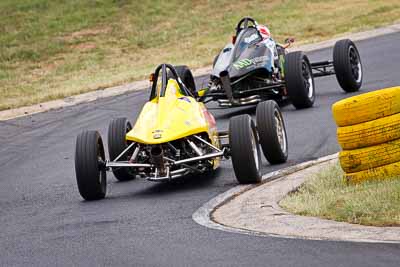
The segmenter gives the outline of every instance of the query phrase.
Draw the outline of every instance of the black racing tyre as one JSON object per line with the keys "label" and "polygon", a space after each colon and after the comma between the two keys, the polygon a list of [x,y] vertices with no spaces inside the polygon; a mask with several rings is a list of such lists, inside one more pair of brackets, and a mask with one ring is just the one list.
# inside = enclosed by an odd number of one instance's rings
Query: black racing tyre
{"label": "black racing tyre", "polygon": [[264,155],[268,161],[272,164],[277,164],[286,162],[288,155],[288,145],[286,132],[284,123],[283,118],[278,105],[275,101],[269,100],[258,104],[256,110],[256,118],[257,128],[259,136],[260,142]]}
{"label": "black racing tyre", "polygon": [[336,75],[337,80],[342,89],[347,92],[353,92],[358,91],[362,84],[363,74],[362,66],[360,56],[358,50],[356,46],[352,41],[348,39],[344,39],[336,42],[333,51],[333,64]]}
{"label": "black racing tyre", "polygon": [[[110,159],[112,161],[116,159],[128,146],[128,142],[126,140],[126,135],[132,128],[131,123],[125,118],[116,118],[111,121],[109,125],[108,132],[108,147]],[[127,168],[113,168],[112,171],[117,180],[122,181],[126,181],[131,180],[135,178],[135,173],[131,169]],[[129,153],[124,154],[119,160],[124,161],[129,161]]]}
{"label": "black racing tyre", "polygon": [[308,58],[304,53],[300,51],[290,53],[286,54],[285,59],[285,77],[287,92],[290,99],[292,103],[297,109],[308,108],[312,106],[315,100],[315,86],[311,66],[309,62]]}
{"label": "black racing tyre", "polygon": [[261,153],[258,138],[257,130],[250,116],[246,114],[231,118],[229,124],[229,142],[232,161],[234,172],[238,182],[241,184],[257,183],[261,181],[260,164],[261,166]]}
{"label": "black racing tyre", "polygon": [[[174,66],[175,69],[178,75],[187,88],[189,89],[192,94],[192,95],[196,97],[197,95],[196,87],[193,75],[190,69],[185,65],[182,65],[178,66]],[[169,76],[171,75],[170,73]]]}
{"label": "black racing tyre", "polygon": [[85,200],[96,200],[105,198],[107,185],[106,176],[106,172],[104,164],[105,162],[105,156],[103,144],[100,134],[96,131],[85,131],[78,135],[76,143],[75,158],[75,169],[78,188],[81,195]]}

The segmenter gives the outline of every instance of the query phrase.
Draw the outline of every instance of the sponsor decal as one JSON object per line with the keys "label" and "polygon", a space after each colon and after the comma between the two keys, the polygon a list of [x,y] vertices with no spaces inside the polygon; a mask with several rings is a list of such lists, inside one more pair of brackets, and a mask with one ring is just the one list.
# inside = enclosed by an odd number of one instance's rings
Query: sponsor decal
{"label": "sponsor decal", "polygon": [[249,66],[253,64],[253,61],[249,59],[243,59],[241,60],[240,60],[234,63],[233,66],[237,69],[241,69],[245,67]]}
{"label": "sponsor decal", "polygon": [[263,62],[267,61],[269,58],[269,56],[260,56],[262,57],[258,57],[251,59],[243,59],[238,61],[233,64],[234,67],[239,70],[252,65],[256,65]]}
{"label": "sponsor decal", "polygon": [[258,38],[259,37],[257,33],[253,34],[251,36],[244,38],[244,42],[248,44],[252,42]]}
{"label": "sponsor decal", "polygon": [[157,133],[153,135],[153,139],[159,139],[163,136],[159,133]]}
{"label": "sponsor decal", "polygon": [[164,131],[160,130],[156,130],[152,132],[153,134],[153,139],[160,139],[162,136],[162,132]]}

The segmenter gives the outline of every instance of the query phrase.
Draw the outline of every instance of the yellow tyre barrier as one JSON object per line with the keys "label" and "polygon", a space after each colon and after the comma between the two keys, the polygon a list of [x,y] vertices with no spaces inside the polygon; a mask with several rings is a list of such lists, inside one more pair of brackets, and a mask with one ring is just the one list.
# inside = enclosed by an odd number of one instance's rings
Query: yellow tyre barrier
{"label": "yellow tyre barrier", "polygon": [[399,139],[383,144],[352,150],[344,150],[339,153],[339,158],[342,169],[347,173],[352,173],[361,171],[382,166],[400,161],[400,139]]}
{"label": "yellow tyre barrier", "polygon": [[389,116],[400,112],[400,86],[394,87],[371,92],[348,98],[337,102],[332,107],[332,112],[337,125],[341,127],[353,125]]}
{"label": "yellow tyre barrier", "polygon": [[350,126],[340,127],[337,129],[337,133],[338,141],[341,147],[345,150],[355,149],[360,148],[371,146],[388,142],[400,138],[400,113],[397,114],[366,122]]}
{"label": "yellow tyre barrier", "polygon": [[352,173],[346,173],[345,175],[345,179],[347,183],[354,184],[360,183],[369,180],[381,180],[385,179],[394,178],[397,176],[400,176],[400,162],[390,164],[358,172]]}

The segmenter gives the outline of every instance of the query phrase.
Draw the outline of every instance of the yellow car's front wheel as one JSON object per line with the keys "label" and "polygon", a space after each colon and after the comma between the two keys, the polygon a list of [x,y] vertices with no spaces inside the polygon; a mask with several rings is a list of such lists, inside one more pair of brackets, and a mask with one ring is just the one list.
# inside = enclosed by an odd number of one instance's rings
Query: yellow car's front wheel
{"label": "yellow car's front wheel", "polygon": [[96,131],[85,131],[78,135],[76,143],[75,158],[75,165],[76,177],[79,191],[82,197],[86,200],[96,200],[104,198],[106,194],[106,188],[107,184],[106,179],[106,171],[104,167],[105,157],[103,143],[99,133]]}

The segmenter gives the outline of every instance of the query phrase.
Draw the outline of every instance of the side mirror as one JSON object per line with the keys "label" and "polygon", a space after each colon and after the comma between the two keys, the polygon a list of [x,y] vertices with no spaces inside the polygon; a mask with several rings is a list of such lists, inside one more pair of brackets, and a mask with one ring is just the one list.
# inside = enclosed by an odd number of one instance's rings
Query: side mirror
{"label": "side mirror", "polygon": [[155,74],[153,73],[152,72],[149,76],[149,80],[150,82],[154,82]]}
{"label": "side mirror", "polygon": [[295,39],[292,37],[288,37],[290,38],[286,38],[285,41],[286,44],[291,44],[295,42]]}

